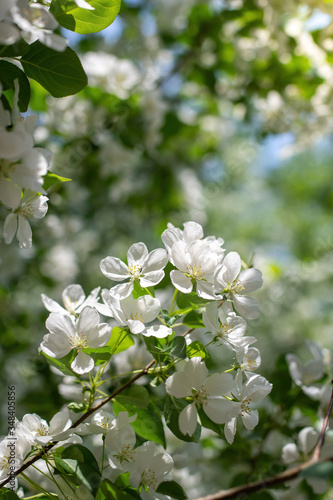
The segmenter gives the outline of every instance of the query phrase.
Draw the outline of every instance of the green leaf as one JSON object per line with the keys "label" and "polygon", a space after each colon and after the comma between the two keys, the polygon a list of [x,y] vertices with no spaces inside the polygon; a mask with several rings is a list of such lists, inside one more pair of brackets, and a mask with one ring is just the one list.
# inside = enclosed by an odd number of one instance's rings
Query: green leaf
{"label": "green leaf", "polygon": [[94,500],[133,500],[133,498],[137,498],[137,496],[133,496],[130,494],[120,489],[107,479],[104,479],[100,484],[96,495]]}
{"label": "green leaf", "polygon": [[70,402],[67,406],[69,410],[75,413],[81,413],[85,412],[88,408],[86,404],[84,403]]}
{"label": "green leaf", "polygon": [[21,112],[27,111],[30,98],[30,85],[28,80],[26,76],[22,70],[15,65],[10,63],[6,61],[0,60],[0,79],[2,86],[4,94],[12,108],[14,99],[15,87],[14,82],[17,78],[19,85],[18,102],[18,106]]}
{"label": "green leaf", "polygon": [[145,387],[137,385],[133,385],[126,389],[114,399],[126,407],[126,405],[133,406],[137,408],[146,408],[149,404],[149,395],[147,390]]}
{"label": "green leaf", "polygon": [[87,77],[83,69],[80,61],[76,53],[68,47],[64,52],[58,52],[45,46],[38,41],[31,45],[28,53],[21,58],[21,62],[28,77],[33,79],[40,83],[54,97],[62,97],[75,94],[84,88],[87,84]]}
{"label": "green leaf", "polygon": [[83,9],[78,7],[73,0],[53,0],[50,7],[50,11],[56,19],[60,25],[67,29],[80,34],[84,34],[95,33],[101,31],[110,25],[115,19],[120,9],[121,0],[89,0],[88,3],[95,9],[93,10]]}
{"label": "green leaf", "polygon": [[188,326],[192,328],[202,328],[205,326],[202,320],[202,313],[201,308],[199,313],[199,310],[193,310],[187,314],[183,320],[183,323]]}
{"label": "green leaf", "polygon": [[170,496],[178,500],[185,500],[188,498],[185,492],[181,486],[175,481],[165,481],[161,483],[160,483],[156,491],[158,493]]}
{"label": "green leaf", "polygon": [[117,415],[122,411],[127,411],[130,416],[137,415],[136,419],[131,424],[136,434],[147,440],[155,442],[162,445],[165,449],[166,443],[163,425],[160,413],[154,404],[150,403],[146,410],[120,402],[116,400],[113,404],[113,412]]}
{"label": "green leaf", "polygon": [[30,45],[22,39],[19,40],[19,41],[11,45],[0,45],[0,56],[3,57],[16,57],[21,56],[25,54],[29,51],[30,47]]}
{"label": "green leaf", "polygon": [[82,484],[94,494],[97,492],[101,478],[101,474],[96,459],[89,449],[81,445],[70,445],[69,447],[65,448],[61,455],[55,458],[55,464],[58,472],[65,476],[68,480],[77,486]]}
{"label": "green leaf", "polygon": [[82,353],[83,352],[89,355],[94,361],[95,365],[99,365],[109,361],[112,355],[112,350],[107,346],[99,348],[88,348],[82,349]]}
{"label": "green leaf", "polygon": [[18,496],[11,490],[5,487],[4,488],[0,490],[0,499],[3,500],[20,500]]}
{"label": "green leaf", "polygon": [[175,337],[161,349],[161,352],[167,354],[171,357],[185,359],[186,357],[186,342],[184,337],[180,336],[176,337]]}
{"label": "green leaf", "polygon": [[210,429],[217,433],[220,436],[224,437],[224,425],[221,425],[214,422],[206,415],[202,408],[201,407],[198,411],[198,412],[202,426],[206,428]]}
{"label": "green leaf", "polygon": [[162,353],[162,350],[166,342],[166,341],[165,337],[160,339],[152,336],[150,337],[145,337],[144,335],[144,341],[148,350],[158,362],[164,361],[167,357],[165,353]]}
{"label": "green leaf", "polygon": [[204,347],[201,342],[196,340],[188,345],[186,349],[186,354],[188,358],[196,357],[200,357],[204,359],[208,357],[208,353],[207,351]]}
{"label": "green leaf", "polygon": [[44,177],[44,182],[43,187],[45,191],[51,187],[53,185],[60,182],[66,182],[71,181],[71,179],[59,176],[60,175],[55,174],[52,172],[48,172]]}
{"label": "green leaf", "polygon": [[179,428],[179,415],[182,410],[189,404],[185,401],[180,399],[176,399],[169,396],[167,396],[164,411],[165,421],[167,425],[174,435],[180,439],[187,442],[199,442],[201,433],[201,427],[198,422],[195,432],[192,436],[182,434]]}
{"label": "green leaf", "polygon": [[301,471],[300,475],[298,476],[302,477],[306,477],[324,479],[328,479],[332,477],[333,475],[333,463],[331,462],[325,462],[321,463],[317,463],[312,465]]}
{"label": "green leaf", "polygon": [[75,376],[78,377],[78,373],[77,375],[71,368],[71,364],[74,358],[76,353],[72,351],[65,356],[65,357],[57,359],[58,358],[53,358],[47,355],[42,351],[41,350],[41,354],[45,357],[49,364],[53,365],[63,373],[67,375]]}
{"label": "green leaf", "polygon": [[[193,292],[192,292],[188,294],[184,294],[182,293],[177,295],[177,304],[180,309],[184,309],[188,308],[192,309],[194,308],[201,307],[210,301],[204,299],[200,297],[198,297],[197,293]],[[176,314],[180,313],[180,311],[175,311]]]}
{"label": "green leaf", "polygon": [[177,320],[183,316],[183,314],[181,313],[175,314],[171,316],[169,314],[167,310],[163,309],[162,311],[161,309],[161,313],[165,322],[168,327],[172,327]]}
{"label": "green leaf", "polygon": [[115,354],[126,350],[134,344],[134,340],[129,334],[129,332],[121,327],[114,327],[112,330],[111,337],[107,345],[111,348],[112,353]]}

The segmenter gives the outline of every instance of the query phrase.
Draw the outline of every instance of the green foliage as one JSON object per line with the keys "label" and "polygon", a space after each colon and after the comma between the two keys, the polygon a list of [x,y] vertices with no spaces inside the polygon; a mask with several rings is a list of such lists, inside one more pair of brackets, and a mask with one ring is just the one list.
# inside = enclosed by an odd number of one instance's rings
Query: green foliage
{"label": "green foliage", "polygon": [[180,337],[175,337],[169,342],[165,343],[165,339],[160,339],[153,337],[145,337],[145,342],[149,351],[154,357],[158,362],[165,361],[168,359],[173,359],[178,358],[185,359],[186,355],[186,342],[184,337],[178,336]]}
{"label": "green foliage", "polygon": [[18,95],[18,106],[21,112],[27,111],[28,106],[30,98],[30,87],[29,82],[23,71],[21,70],[15,65],[1,59],[0,64],[0,80],[2,83],[3,88],[3,92],[12,108],[14,99],[15,85],[15,80],[17,80],[19,92]]}
{"label": "green foliage", "polygon": [[74,51],[68,47],[65,51],[60,53],[50,48],[46,47],[37,40],[30,47],[30,51],[21,58],[22,65],[28,77],[34,79],[44,87],[54,97],[62,97],[75,94],[84,88],[87,84],[87,78],[78,57]]}
{"label": "green foliage", "polygon": [[165,481],[161,483],[160,483],[156,491],[158,493],[170,496],[178,500],[185,500],[188,498],[182,487],[176,482],[174,481]]}
{"label": "green foliage", "polygon": [[202,344],[198,341],[194,341],[189,344],[186,348],[186,354],[188,358],[196,357],[198,356],[204,359],[208,357],[208,353],[207,351]]}
{"label": "green foliage", "polygon": [[190,436],[188,434],[184,435],[179,428],[179,414],[187,405],[186,401],[167,396],[165,401],[164,414],[166,424],[176,437],[184,441],[191,442],[199,442],[201,433],[201,427],[198,422],[194,435]]}
{"label": "green foliage", "polygon": [[137,498],[134,494],[134,496],[120,489],[108,479],[104,479],[101,483],[98,490],[96,494],[95,500],[133,500],[133,498]]}
{"label": "green foliage", "polygon": [[328,479],[332,478],[333,470],[333,464],[330,462],[326,462],[324,463],[318,463],[311,465],[308,467],[302,470],[299,477],[308,478]]}
{"label": "green foliage", "polygon": [[89,0],[89,4],[95,9],[93,10],[79,8],[73,0],[52,0],[50,11],[54,16],[60,25],[67,29],[80,34],[87,34],[99,32],[111,25],[115,19],[119,11],[121,2],[120,0]]}
{"label": "green foliage", "polygon": [[75,352],[73,351],[69,352],[65,357],[57,359],[58,358],[53,358],[49,356],[42,351],[41,352],[41,353],[46,359],[49,364],[54,366],[59,370],[66,375],[74,376],[78,376],[71,368],[71,364],[75,356]]}
{"label": "green foliage", "polygon": [[4,488],[0,490],[0,499],[3,500],[18,500],[19,498],[16,493],[9,489],[5,487]]}
{"label": "green foliage", "polygon": [[131,424],[135,432],[144,439],[155,442],[166,448],[166,443],[163,425],[159,409],[151,402],[149,404],[145,409],[138,406],[132,405],[117,399],[113,404],[113,410],[116,415],[118,415],[120,411],[127,411],[130,416],[136,415],[136,419]]}
{"label": "green foliage", "polygon": [[145,387],[138,385],[133,385],[128,388],[124,390],[118,395],[114,398],[120,403],[124,405],[128,405],[140,408],[147,408],[149,401],[149,395],[147,390]]}
{"label": "green foliage", "polygon": [[122,352],[126,350],[134,344],[134,340],[132,338],[129,334],[127,330],[125,330],[121,327],[114,327],[112,330],[111,337],[107,345],[110,349],[113,354],[118,354],[116,353]]}
{"label": "green foliage", "polygon": [[71,179],[63,177],[60,176],[52,172],[47,172],[47,173],[44,178],[44,181],[43,186],[44,190],[48,190],[49,188],[55,184],[60,183],[71,181]]}
{"label": "green foliage", "polygon": [[58,456],[55,457],[56,470],[67,480],[76,486],[84,485],[92,494],[96,494],[101,480],[101,473],[97,462],[94,456],[89,449],[81,445],[70,445]]}

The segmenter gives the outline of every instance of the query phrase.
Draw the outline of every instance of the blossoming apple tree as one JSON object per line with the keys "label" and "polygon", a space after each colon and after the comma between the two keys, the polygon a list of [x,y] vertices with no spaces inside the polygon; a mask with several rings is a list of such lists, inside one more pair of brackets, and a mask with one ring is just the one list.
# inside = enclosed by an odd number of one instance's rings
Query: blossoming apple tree
{"label": "blossoming apple tree", "polygon": [[[249,471],[239,473],[228,487],[207,497],[216,499],[261,494],[263,498],[285,498],[283,490],[273,489],[281,484],[296,488],[304,477],[315,495],[328,491],[333,451],[329,423],[332,407],[330,354],[315,343],[308,343],[311,360],[303,363],[297,355],[291,353],[273,383],[260,373],[262,356],[253,325],[260,315],[260,305],[252,295],[263,286],[262,273],[226,244],[220,234],[205,237],[202,225],[190,219],[178,228],[170,222],[163,227],[160,246],[151,250],[145,241],[130,242],[125,261],[114,255],[104,255],[99,264],[101,284],[86,295],[80,283],[70,283],[62,290],[62,304],[41,290],[41,300],[49,314],[39,338],[39,356],[58,381],[58,388],[66,402],[49,419],[33,410],[21,416],[15,413],[15,386],[8,385],[8,433],[0,440],[0,499],[124,499],[187,498],[187,483],[195,473],[176,462],[181,445],[191,447],[183,453],[189,456],[194,448],[217,455],[225,449],[231,459],[238,446],[248,463],[271,460],[265,445],[271,430],[270,419],[284,438],[279,469],[254,482]],[[61,27],[80,35],[101,32],[115,20],[120,7],[119,0],[54,0],[50,1],[0,0],[0,202],[7,211],[3,226],[4,244],[12,244],[15,237],[23,250],[32,248],[32,232],[28,220],[44,218],[52,186],[70,180],[53,168],[51,151],[36,144],[37,116],[30,114],[31,96],[41,91],[55,98],[44,112],[42,129],[66,127],[65,114],[77,123],[66,130],[68,143],[60,145],[64,151],[89,132],[86,126],[90,120],[95,128],[89,151],[80,157],[92,156],[98,164],[108,165],[114,153],[119,163],[118,182],[133,164],[140,171],[140,153],[147,163],[161,161],[155,149],[161,142],[161,128],[169,109],[160,92],[162,85],[190,61],[189,79],[200,82],[210,64],[211,45],[202,39],[202,33],[216,30],[215,5],[194,7],[189,16],[193,27],[206,22],[205,30],[189,30],[170,51],[179,58],[168,74],[149,75],[149,61],[143,75],[142,66],[106,53],[87,51],[80,57],[68,46]],[[295,395],[308,398],[301,408],[311,407],[311,423],[307,419],[301,430],[274,395],[274,388],[286,382],[286,373],[291,389],[284,394],[289,405]],[[169,140],[182,119],[191,129],[191,110],[179,106],[176,119],[170,111],[163,132],[167,140],[160,148],[169,151]],[[206,116],[200,132],[208,154],[214,141],[210,135],[215,126]],[[302,54],[303,26],[289,24],[285,33],[296,40]],[[125,138],[127,124],[139,136],[143,128],[147,136],[140,147],[133,146],[131,134]],[[203,51],[204,69],[198,78],[195,59],[199,49]],[[126,183],[119,182],[119,193],[111,192],[112,201],[126,195]],[[259,438],[262,442],[256,454],[248,451],[250,441]],[[80,102],[74,96],[86,87],[88,74],[91,88]],[[195,142],[187,138],[189,158],[196,159]],[[168,168],[162,168],[160,194],[169,188],[163,174]],[[187,85],[186,98],[198,96],[196,87]],[[220,41],[238,28],[231,21]],[[317,96],[323,106],[327,94],[321,89]],[[330,79],[328,67],[320,77]],[[187,54],[183,46],[194,44]],[[140,98],[131,95],[139,87]],[[69,98],[58,105],[55,99]],[[106,129],[97,128],[102,119]],[[106,114],[114,121],[107,125]],[[190,9],[186,2],[178,8]],[[211,108],[209,98],[203,107]],[[133,191],[141,189],[134,181]],[[182,144],[176,154],[183,155]],[[100,100],[106,105],[94,107]],[[116,140],[122,137],[126,147]]]}

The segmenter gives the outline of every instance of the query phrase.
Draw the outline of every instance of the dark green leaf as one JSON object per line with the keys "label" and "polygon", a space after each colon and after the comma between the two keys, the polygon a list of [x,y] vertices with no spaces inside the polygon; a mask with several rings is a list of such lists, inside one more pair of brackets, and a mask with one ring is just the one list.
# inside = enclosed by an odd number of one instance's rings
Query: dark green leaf
{"label": "dark green leaf", "polygon": [[30,46],[30,50],[26,55],[22,57],[21,62],[28,77],[33,79],[38,82],[55,97],[62,97],[75,94],[84,88],[87,84],[87,78],[80,61],[76,53],[68,47],[64,52],[58,52],[45,46],[37,41]]}
{"label": "dark green leaf", "polygon": [[322,463],[317,463],[312,465],[301,471],[300,476],[301,477],[306,477],[324,479],[328,479],[332,477],[333,475],[333,463],[331,462],[324,462]]}
{"label": "dark green leaf", "polygon": [[3,92],[12,108],[14,98],[15,88],[14,81],[18,79],[19,88],[18,101],[18,106],[21,112],[27,111],[30,98],[30,85],[28,80],[26,76],[22,70],[15,65],[10,63],[6,61],[0,60],[0,80],[3,88]]}
{"label": "dark green leaf", "polygon": [[169,396],[167,396],[165,404],[164,414],[166,423],[169,428],[175,436],[184,441],[191,442],[199,442],[201,433],[201,427],[198,422],[195,432],[192,436],[182,434],[179,428],[179,414],[187,405],[186,401],[180,399],[176,399]]}
{"label": "dark green leaf", "polygon": [[99,486],[101,478],[101,474],[96,459],[89,449],[81,445],[70,445],[69,447],[65,448],[60,457],[58,455],[55,459],[55,463],[57,470],[71,482],[77,486],[82,484],[90,490],[94,494],[95,494]]}
{"label": "dark green leaf", "polygon": [[149,401],[149,395],[147,390],[145,387],[137,385],[133,385],[114,398],[121,404],[127,406],[125,405],[133,406],[139,408],[147,408]]}
{"label": "dark green leaf", "polygon": [[180,336],[176,337],[175,337],[161,349],[161,352],[167,354],[171,357],[180,358],[185,359],[186,355],[186,342],[184,337]]}
{"label": "dark green leaf", "polygon": [[19,497],[11,490],[5,487],[4,488],[0,490],[0,499],[3,500],[19,500]]}
{"label": "dark green leaf", "polygon": [[93,358],[95,365],[99,365],[109,361],[112,355],[112,350],[107,346],[99,348],[90,348],[82,349],[82,353],[83,352],[87,354],[91,357]]}
{"label": "dark green leaf", "polygon": [[186,350],[186,354],[188,358],[196,357],[200,357],[204,359],[208,357],[208,352],[200,342],[196,340],[187,346]]}
{"label": "dark green leaf", "polygon": [[0,56],[3,57],[14,57],[21,56],[25,54],[29,51],[30,47],[30,45],[22,39],[17,42],[11,45],[0,45]]}
{"label": "dark green leaf", "polygon": [[57,20],[60,25],[67,29],[80,34],[84,34],[95,33],[101,31],[112,24],[118,13],[120,8],[120,0],[88,0],[88,2],[95,10],[90,10],[77,7],[77,6],[73,0],[53,0],[50,7],[50,11]]}
{"label": "dark green leaf", "polygon": [[154,404],[150,403],[147,409],[140,408],[126,404],[122,404],[122,402],[116,401],[113,404],[113,410],[116,415],[122,411],[127,411],[130,416],[136,414],[137,416],[135,420],[131,424],[136,433],[144,439],[155,442],[162,445],[165,449],[166,444],[163,425],[160,413]]}
{"label": "dark green leaf", "polygon": [[161,483],[160,483],[156,491],[158,493],[170,496],[178,500],[184,500],[188,498],[184,490],[183,489],[177,482],[173,481],[165,481]]}
{"label": "dark green leaf", "polygon": [[170,316],[167,310],[163,309],[162,311],[161,309],[161,313],[165,322],[168,327],[172,327],[177,320],[183,316],[183,314],[181,313],[175,314]]}
{"label": "dark green leaf", "polygon": [[188,326],[192,328],[203,328],[204,326],[202,319],[202,312],[198,312],[198,310],[193,310],[187,314],[183,320],[183,323]]}
{"label": "dark green leaf", "polygon": [[46,190],[50,188],[53,185],[60,182],[66,182],[71,181],[71,179],[59,176],[58,175],[53,173],[54,172],[49,172],[45,175],[44,179],[44,183],[43,186],[44,190]]}
{"label": "dark green leaf", "polygon": [[132,338],[129,334],[129,332],[121,327],[114,327],[112,330],[111,337],[107,345],[111,348],[112,353],[115,354],[126,350],[134,344],[134,340]]}
{"label": "dark green leaf", "polygon": [[133,498],[138,498],[138,497],[130,494],[120,489],[110,481],[108,479],[104,479],[101,483],[99,487],[96,495],[94,500],[133,500]]}
{"label": "dark green leaf", "polygon": [[54,366],[66,375],[69,375],[78,377],[78,373],[77,375],[71,368],[71,364],[76,354],[73,350],[64,357],[59,359],[53,358],[47,355],[42,351],[41,350],[41,354],[47,359],[48,363]]}
{"label": "dark green leaf", "polygon": [[[198,296],[195,292],[192,292],[188,294],[178,294],[177,299],[177,304],[180,309],[184,309],[188,308],[192,309],[193,307],[197,308],[202,306],[209,302],[209,301],[199,297]],[[180,311],[175,311],[176,315]]]}
{"label": "dark green leaf", "polygon": [[202,426],[206,428],[210,429],[217,433],[220,436],[224,437],[224,425],[221,425],[214,422],[206,415],[202,408],[201,407],[198,411],[198,412]]}

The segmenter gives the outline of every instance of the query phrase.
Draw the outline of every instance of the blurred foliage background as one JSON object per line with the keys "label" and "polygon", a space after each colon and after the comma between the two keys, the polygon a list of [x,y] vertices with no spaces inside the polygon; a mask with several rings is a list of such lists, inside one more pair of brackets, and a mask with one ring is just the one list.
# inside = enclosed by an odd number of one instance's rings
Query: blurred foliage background
{"label": "blurred foliage background", "polygon": [[[292,386],[284,356],[288,351],[305,353],[304,340],[314,339],[327,349],[332,349],[333,294],[332,160],[333,38],[333,3],[328,0],[287,1],[281,0],[215,0],[151,1],[125,0],[114,24],[99,35],[79,36],[68,32],[64,33],[79,53],[90,85],[76,96],[60,99],[52,98],[33,80],[31,112],[40,115],[35,140],[55,153],[51,169],[73,181],[51,187],[48,215],[33,226],[33,248],[24,251],[12,244],[9,248],[1,241],[0,338],[1,385],[17,385],[17,416],[34,411],[49,419],[64,402],[58,391],[58,379],[37,353],[47,315],[40,298],[42,292],[60,301],[62,290],[70,283],[81,283],[87,295],[95,286],[110,287],[109,281],[99,272],[99,261],[108,255],[124,257],[130,244],[143,240],[150,250],[162,245],[160,235],[169,221],[180,228],[187,219],[202,223],[206,233],[224,237],[226,250],[234,250],[263,271],[265,285],[257,296],[263,313],[249,325],[248,334],[255,333],[262,356],[262,374],[275,384],[272,395],[276,410],[266,408],[250,444],[238,437],[233,448],[211,442],[207,436],[207,458],[222,460],[206,471],[205,493],[226,485],[226,478],[220,478],[217,464],[243,463],[227,482],[232,485],[282,470],[278,450],[267,466],[267,456],[279,448],[273,438],[258,444],[272,429],[286,434],[292,418],[295,432],[316,416],[317,406]],[[292,403],[304,413],[299,422],[289,409]],[[305,485],[299,498],[315,498]],[[3,397],[2,414],[6,433],[6,401]]]}

